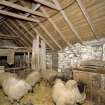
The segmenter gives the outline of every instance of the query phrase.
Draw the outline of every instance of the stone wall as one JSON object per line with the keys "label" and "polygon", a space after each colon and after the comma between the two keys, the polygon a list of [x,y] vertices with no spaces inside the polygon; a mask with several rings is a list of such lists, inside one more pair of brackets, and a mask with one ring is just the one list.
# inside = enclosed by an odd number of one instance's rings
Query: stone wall
{"label": "stone wall", "polygon": [[58,68],[61,69],[73,67],[74,69],[74,67],[78,67],[79,66],[81,61],[89,60],[93,59],[98,60],[105,60],[105,53],[102,52],[105,52],[105,44],[103,45],[92,46],[90,45],[82,45],[78,43],[74,45],[73,44],[72,48],[67,46],[66,48],[61,51],[59,51],[58,56]]}

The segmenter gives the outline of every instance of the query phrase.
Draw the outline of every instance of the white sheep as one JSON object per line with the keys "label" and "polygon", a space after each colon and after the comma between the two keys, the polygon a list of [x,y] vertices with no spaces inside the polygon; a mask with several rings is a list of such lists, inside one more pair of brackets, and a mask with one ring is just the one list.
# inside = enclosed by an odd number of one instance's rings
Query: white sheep
{"label": "white sheep", "polygon": [[70,94],[72,93],[75,101],[77,102],[75,103],[83,103],[86,98],[86,96],[85,92],[81,93],[80,93],[79,89],[77,85],[79,85],[76,83],[78,82],[74,80],[70,80],[66,82],[68,83],[65,84],[66,89],[68,89]]}
{"label": "white sheep", "polygon": [[3,81],[9,79],[7,78],[13,77],[17,78],[17,75],[15,73],[3,72],[1,73],[0,74],[0,88],[2,85]]}
{"label": "white sheep", "polygon": [[18,103],[20,99],[27,93],[29,93],[27,92],[33,88],[27,83],[23,80],[17,79],[13,77],[12,77],[6,80],[4,80],[2,87],[4,92],[8,97],[11,102],[17,101]]}
{"label": "white sheep", "polygon": [[65,84],[59,79],[57,79],[53,88],[53,92],[51,93],[53,93],[52,97],[54,101],[56,104],[57,105],[76,105],[76,103],[81,103],[85,100],[86,96],[85,93],[83,94],[80,93],[77,86],[77,82],[74,80],[70,80]]}
{"label": "white sheep", "polygon": [[53,88],[52,96],[53,100],[56,104],[57,105],[76,105],[76,102],[75,102],[73,94],[71,94],[68,90],[68,88],[67,90],[63,82],[59,79],[58,78],[55,82],[55,84]]}
{"label": "white sheep", "polygon": [[40,72],[36,71],[33,72],[32,72],[26,77],[25,81],[33,87],[35,85],[41,81],[41,76]]}

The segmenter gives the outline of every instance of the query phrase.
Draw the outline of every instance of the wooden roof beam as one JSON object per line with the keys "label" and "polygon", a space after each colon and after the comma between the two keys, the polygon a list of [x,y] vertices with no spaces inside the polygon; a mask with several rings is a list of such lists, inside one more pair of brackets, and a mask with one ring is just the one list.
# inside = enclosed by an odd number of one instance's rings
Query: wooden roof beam
{"label": "wooden roof beam", "polygon": [[28,21],[35,22],[39,22],[39,21],[32,18],[27,18],[29,17],[24,16],[14,13],[2,10],[0,10],[0,14],[3,15],[15,18]]}
{"label": "wooden roof beam", "polygon": [[86,9],[86,8],[81,0],[76,0],[78,4],[78,5],[86,19],[91,29],[96,40],[98,39],[95,33],[96,33],[96,29],[90,18],[90,17]]}
{"label": "wooden roof beam", "polygon": [[[11,31],[8,32],[12,34],[14,33],[17,37],[19,36],[17,32],[12,28],[14,27],[11,27],[8,23],[4,22],[5,24]],[[27,44],[21,36],[20,38],[20,43],[22,43],[25,47],[25,45],[29,46]]]}
{"label": "wooden roof beam", "polygon": [[0,33],[0,39],[6,39],[15,40],[19,38],[20,37],[8,35]]}
{"label": "wooden roof beam", "polygon": [[58,27],[53,21],[50,17],[49,19],[49,16],[46,11],[42,6],[41,9],[49,21],[55,29],[59,34],[66,44],[71,48],[72,52],[76,55],[72,48],[72,46],[65,38],[63,34]]}
{"label": "wooden roof beam", "polygon": [[81,44],[83,41],[78,33],[75,28],[69,20],[65,13],[60,4],[57,0],[53,0],[53,1],[56,5],[60,11],[60,12],[69,26],[72,30],[74,34],[78,39],[80,42]]}
{"label": "wooden roof beam", "polygon": [[29,45],[25,39],[24,41],[24,37],[19,35],[20,34],[16,32],[18,31],[14,30],[15,29],[6,22],[3,23],[11,30],[9,32],[12,34],[14,34],[18,37],[20,37],[20,42],[24,44],[24,46],[29,46]]}
{"label": "wooden roof beam", "polygon": [[20,21],[16,20],[19,25],[30,35],[34,40],[35,36],[36,35],[33,35],[29,30],[28,32],[28,28]]}
{"label": "wooden roof beam", "polygon": [[41,35],[39,31],[35,28],[34,27],[32,23],[29,23],[29,24],[34,31],[35,31],[37,35],[39,35],[42,40],[53,50],[54,50],[54,47],[49,43],[48,42],[43,36],[44,35]]}
{"label": "wooden roof beam", "polygon": [[58,27],[54,22],[49,16],[46,10],[42,7],[39,8],[43,11],[43,12],[49,21],[55,29],[59,34],[66,44],[69,45],[68,41],[64,38],[64,36]]}
{"label": "wooden roof beam", "polygon": [[5,1],[0,1],[0,5],[6,6],[9,7],[22,11],[29,13],[33,15],[40,16],[41,17],[45,17],[45,15],[44,15],[40,12],[34,11],[31,9],[18,5],[8,1],[3,0]]}
{"label": "wooden roof beam", "polygon": [[14,22],[11,20],[8,21],[20,32],[23,37],[24,35],[24,39],[26,39],[26,42],[29,43],[30,46],[32,44],[32,42],[24,33],[17,25],[16,22]]}
{"label": "wooden roof beam", "polygon": [[56,8],[55,4],[52,3],[44,0],[32,0],[46,6],[53,9],[58,10],[60,9]]}
{"label": "wooden roof beam", "polygon": [[22,46],[23,47],[25,46],[21,43],[20,42],[19,40],[15,40],[14,43],[16,43],[20,48]]}
{"label": "wooden roof beam", "polygon": [[61,45],[60,45],[50,33],[45,27],[42,23],[39,23],[39,25],[45,32],[49,37],[57,46],[59,49],[62,49]]}
{"label": "wooden roof beam", "polygon": [[[10,35],[8,36],[16,37],[18,37],[9,31],[12,31],[8,29],[8,27],[3,25],[2,28],[4,29],[4,33],[5,31]],[[22,46],[23,48],[24,44],[21,40],[20,38],[21,37],[17,38],[14,40],[13,40],[18,46]]]}

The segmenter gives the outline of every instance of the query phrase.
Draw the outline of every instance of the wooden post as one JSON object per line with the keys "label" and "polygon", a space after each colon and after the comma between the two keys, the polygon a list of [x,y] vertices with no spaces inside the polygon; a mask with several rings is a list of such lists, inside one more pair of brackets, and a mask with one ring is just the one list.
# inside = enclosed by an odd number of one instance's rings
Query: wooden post
{"label": "wooden post", "polygon": [[37,34],[36,39],[33,40],[33,44],[32,53],[32,63],[31,61],[32,70],[36,70],[39,71],[39,36]]}
{"label": "wooden post", "polygon": [[30,52],[28,52],[27,55],[27,64],[29,70],[30,68]]}
{"label": "wooden post", "polygon": [[36,40],[34,38],[33,42],[32,51],[32,55],[31,66],[32,70],[35,70],[35,46]]}
{"label": "wooden post", "polygon": [[39,35],[37,35],[36,40],[36,47],[35,45],[36,49],[35,47],[36,54],[35,52],[36,60],[36,70],[39,71],[39,54],[40,56],[39,51]]}
{"label": "wooden post", "polygon": [[24,66],[26,66],[26,53],[24,53]]}
{"label": "wooden post", "polygon": [[41,59],[40,57],[41,61],[40,64],[42,65],[40,66],[42,71],[43,70],[46,70],[46,45],[44,41],[42,39],[41,41],[41,57],[40,55]]}
{"label": "wooden post", "polygon": [[58,70],[58,52],[54,51],[52,53],[52,69],[54,70]]}

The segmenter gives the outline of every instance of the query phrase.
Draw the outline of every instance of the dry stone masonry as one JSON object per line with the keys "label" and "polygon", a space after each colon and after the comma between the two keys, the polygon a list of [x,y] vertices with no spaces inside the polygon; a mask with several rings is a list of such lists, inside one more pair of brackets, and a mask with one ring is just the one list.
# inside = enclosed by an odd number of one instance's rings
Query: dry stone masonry
{"label": "dry stone masonry", "polygon": [[59,51],[58,56],[58,69],[59,69],[72,68],[70,67],[74,68],[79,66],[81,61],[90,60],[94,59],[97,60],[105,60],[105,54],[102,52],[105,52],[105,44],[101,45],[93,46],[95,45],[82,45],[78,43],[77,43],[72,46],[72,51],[70,46],[69,48],[68,46],[64,49],[65,50]]}

